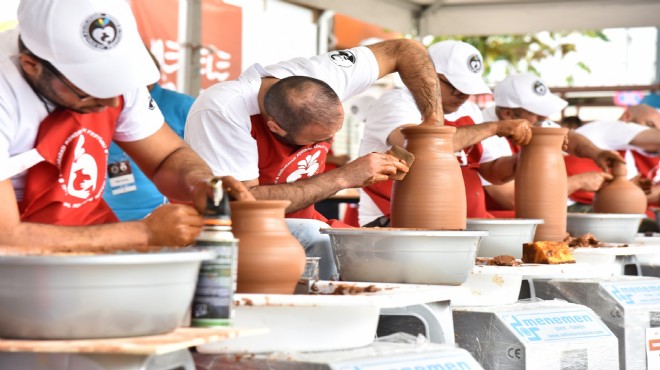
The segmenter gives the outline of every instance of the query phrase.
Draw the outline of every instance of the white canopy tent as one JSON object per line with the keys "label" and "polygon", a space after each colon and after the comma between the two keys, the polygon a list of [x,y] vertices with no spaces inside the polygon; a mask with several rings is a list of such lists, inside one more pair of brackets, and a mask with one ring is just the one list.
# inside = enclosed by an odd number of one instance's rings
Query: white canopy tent
{"label": "white canopy tent", "polygon": [[462,0],[283,0],[287,2],[321,10],[332,10],[398,32],[415,34],[420,36],[431,35],[480,35],[514,33],[525,33],[543,31],[581,30],[623,27],[660,26],[660,0]]}

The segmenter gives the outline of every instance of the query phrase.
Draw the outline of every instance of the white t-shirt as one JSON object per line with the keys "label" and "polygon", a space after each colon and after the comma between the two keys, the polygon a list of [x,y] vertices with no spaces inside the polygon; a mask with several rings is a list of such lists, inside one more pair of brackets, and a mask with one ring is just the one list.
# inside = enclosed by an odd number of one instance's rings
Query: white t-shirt
{"label": "white t-shirt", "polygon": [[631,122],[615,121],[594,121],[579,127],[575,131],[583,135],[595,145],[604,150],[626,150],[625,157],[628,171],[627,178],[634,178],[639,172],[635,163],[634,158],[630,152],[631,150],[647,156],[654,156],[654,154],[650,154],[629,143],[641,132],[650,129],[650,127],[645,126]]}
{"label": "white t-shirt", "polygon": [[230,175],[241,181],[257,179],[259,175],[257,142],[251,135],[251,123],[250,116],[259,114],[258,97],[262,77],[274,77],[279,79],[292,76],[308,76],[324,81],[336,92],[340,100],[343,101],[365,90],[378,79],[379,69],[377,61],[371,50],[365,47],[359,47],[348,50],[335,51],[310,58],[298,58],[264,67],[259,64],[253,65],[241,74],[237,80],[216,84],[202,93],[191,108],[186,124],[184,138],[210,166],[216,175]]}
{"label": "white t-shirt", "polygon": [[[23,167],[37,164],[32,162],[33,157],[17,156],[22,153],[26,153],[34,148],[40,124],[48,114],[45,105],[22,76],[18,60],[18,30],[14,29],[0,34],[0,161],[6,169],[10,161],[14,163],[27,160],[25,166],[17,164],[10,167]],[[135,141],[146,138],[156,132],[164,124],[164,119],[159,109],[149,109],[150,99],[149,93],[146,87],[124,94],[124,108],[119,117],[115,130],[114,139],[120,141]],[[11,178],[18,200],[22,199],[27,170],[16,174],[5,174]]]}
{"label": "white t-shirt", "polygon": [[[386,93],[377,100],[371,107],[366,117],[364,132],[359,151],[360,156],[373,152],[384,152],[392,146],[386,141],[392,131],[404,124],[420,124],[423,118],[419,111],[412,95],[408,89],[397,89]],[[511,155],[510,149],[505,139],[493,136],[482,141],[483,153],[479,163],[489,162],[502,156]],[[360,226],[368,223],[384,215],[378,207],[364,190],[360,189],[359,211],[358,212]],[[465,102],[456,112],[443,116],[447,121],[455,121],[462,117],[470,116],[473,122],[477,124],[483,122],[483,117],[477,105],[471,102]]]}
{"label": "white t-shirt", "polygon": [[574,131],[581,134],[587,138],[600,148],[606,150],[628,150],[632,149],[644,152],[629,143],[641,132],[650,129],[650,127],[645,126],[634,123],[630,123],[619,121],[595,121],[581,126]]}

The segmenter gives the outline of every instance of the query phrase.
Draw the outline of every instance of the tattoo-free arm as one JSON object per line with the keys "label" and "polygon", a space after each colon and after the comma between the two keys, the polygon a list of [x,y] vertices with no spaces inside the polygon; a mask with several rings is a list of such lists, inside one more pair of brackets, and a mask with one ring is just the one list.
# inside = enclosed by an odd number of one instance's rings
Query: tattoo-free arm
{"label": "tattoo-free arm", "polygon": [[423,119],[423,123],[436,124],[444,122],[444,117],[442,109],[439,79],[427,50],[421,43],[408,39],[390,40],[367,46],[374,53],[379,65],[379,78],[394,72],[398,72],[402,80],[413,96]]}

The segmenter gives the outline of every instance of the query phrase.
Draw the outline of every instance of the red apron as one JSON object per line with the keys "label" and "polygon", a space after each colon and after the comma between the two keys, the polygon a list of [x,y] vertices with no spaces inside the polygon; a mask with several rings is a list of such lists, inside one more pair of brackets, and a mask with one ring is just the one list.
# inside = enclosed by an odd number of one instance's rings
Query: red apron
{"label": "red apron", "polygon": [[[571,155],[566,155],[564,159],[566,167],[567,177],[587,172],[604,172],[592,159],[586,158],[582,158]],[[569,198],[574,201],[582,204],[593,205],[594,192],[578,190],[569,195]]]}
{"label": "red apron", "polygon": [[[485,193],[478,171],[481,159],[483,155],[483,147],[480,142],[463,149],[460,153],[458,158],[461,165],[461,169],[465,186],[467,206],[467,218],[493,218],[495,217],[486,210],[486,202]],[[456,127],[467,126],[475,124],[470,116],[464,116],[454,122],[450,121],[445,121],[445,125]]]}
{"label": "red apron", "polygon": [[[647,178],[653,178],[652,170],[660,163],[660,157],[652,156],[654,157],[644,155],[634,150],[630,150],[634,159],[635,165],[638,170],[640,175]],[[621,150],[617,152],[619,152],[621,156],[625,158],[626,152],[625,150]]]}
{"label": "red apron", "polygon": [[[271,185],[289,183],[323,173],[327,154],[330,149],[330,143],[320,142],[303,146],[291,146],[282,142],[270,131],[261,115],[252,115],[251,120],[252,124],[251,135],[257,142],[258,153],[259,181],[260,185]],[[314,208],[314,204],[307,207],[291,213],[286,214],[286,218],[293,218],[316,219],[327,223],[333,227],[352,227],[337,220],[328,220]]]}
{"label": "red apron", "polygon": [[[457,158],[460,164],[466,191],[467,209],[467,217],[472,218],[494,218],[491,214],[486,211],[484,190],[480,178],[478,174],[479,162],[483,154],[483,148],[480,142],[457,153]],[[365,192],[374,202],[385,216],[390,216],[390,204],[393,180],[388,180],[371,185],[363,188]],[[470,116],[464,116],[453,122],[449,121],[445,121],[445,125],[456,127],[472,125],[474,124]]]}
{"label": "red apron", "polygon": [[72,226],[77,226],[117,222],[117,218],[102,198],[105,182],[108,148],[112,139],[116,123],[123,106],[123,99],[118,108],[109,108],[99,113],[79,113],[67,110],[57,109],[47,116],[40,124],[35,147],[45,160],[39,163],[28,170],[23,198],[19,205],[22,221]]}

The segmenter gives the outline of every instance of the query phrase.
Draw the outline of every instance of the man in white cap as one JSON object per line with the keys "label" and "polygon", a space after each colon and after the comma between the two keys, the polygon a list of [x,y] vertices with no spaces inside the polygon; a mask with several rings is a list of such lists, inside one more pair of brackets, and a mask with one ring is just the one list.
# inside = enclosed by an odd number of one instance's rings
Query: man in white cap
{"label": "man in white cap", "polygon": [[315,209],[314,204],[344,189],[358,187],[388,179],[399,170],[407,172],[409,168],[396,157],[383,153],[370,153],[323,174],[327,154],[335,134],[342,127],[344,114],[342,102],[364,91],[378,79],[396,71],[412,92],[425,120],[436,123],[440,116],[440,87],[425,49],[418,41],[399,39],[327,53],[310,58],[297,58],[268,66],[256,64],[246,69],[237,80],[219,83],[204,91],[193,105],[186,123],[184,138],[211,166],[217,175],[231,175],[244,182],[256,199],[286,199],[292,201],[286,210],[287,222],[293,235],[300,240],[308,256],[321,257],[320,275],[323,280],[337,276],[329,236],[319,232],[320,228],[344,226],[337,220],[328,220]]}
{"label": "man in white cap", "polygon": [[[502,119],[525,119],[530,126],[542,126],[561,127],[557,124],[547,120],[548,116],[558,113],[567,106],[567,102],[552,93],[545,83],[537,76],[531,73],[525,73],[509,76],[496,86],[494,93],[495,106],[486,108],[482,112],[485,120]],[[623,158],[616,152],[599,148],[583,136],[573,131],[569,131],[567,137],[567,152],[578,157],[592,159],[599,166],[604,169],[608,168],[615,162],[624,162]],[[497,185],[485,184],[485,189],[488,196],[488,209],[503,217],[513,215],[506,213],[514,209],[513,201],[514,197],[514,183],[512,182]],[[593,191],[598,190],[604,182],[612,178],[610,174],[602,171],[591,171],[575,176],[570,176],[568,180],[568,195],[578,190]],[[516,153],[520,152],[520,147],[514,143],[510,143],[512,152]]]}
{"label": "man in white cap", "polygon": [[[660,162],[660,113],[650,105],[642,104],[626,108],[618,120],[604,120],[591,122],[576,130],[576,132],[584,136],[601,148],[618,151],[621,155],[625,156],[628,170],[628,177],[645,189],[647,188],[646,180],[654,184],[648,197],[649,205],[658,206],[660,190],[657,177],[657,167]],[[575,202],[568,209],[575,212],[584,211],[591,211],[591,205],[593,201],[593,193],[584,191],[571,194],[570,198]],[[589,171],[599,171],[591,162],[570,155],[566,160],[568,174],[579,174]]]}
{"label": "man in white cap", "polygon": [[[493,141],[504,140],[500,137],[512,137],[514,141],[525,145],[531,138],[531,131],[524,120],[511,120],[474,125],[482,122],[480,110],[475,104],[467,101],[471,94],[491,94],[490,90],[482,79],[483,65],[482,56],[476,48],[464,42],[450,40],[434,44],[428,50],[435,67],[436,73],[441,85],[443,111],[446,125],[458,127],[453,140],[454,148],[459,149],[457,157],[461,166],[466,188],[467,208],[468,217],[492,217],[486,212],[483,192],[479,176],[483,176],[497,182],[506,181],[512,178],[515,161],[506,145],[492,145]],[[403,146],[404,138],[400,130],[405,127],[418,124],[422,121],[420,113],[407,89],[397,89],[383,95],[371,108],[367,115],[364,134],[360,147],[360,154],[385,151],[393,145]],[[375,226],[388,226],[392,181],[387,181],[360,189],[359,219],[360,225]]]}
{"label": "man in white cap", "polygon": [[[199,213],[205,206],[209,180],[212,176],[210,169],[163,121],[163,117],[145,87],[159,80],[159,73],[140,38],[127,1],[77,0],[21,0],[18,10],[18,29],[0,33],[0,160],[3,164],[0,170],[0,199],[4,207],[0,221],[0,244],[22,246],[104,247],[108,248],[147,245],[186,245],[192,243],[201,229],[202,219]],[[119,223],[103,199],[108,148],[112,140],[116,141],[155,182],[163,193],[180,202],[194,202],[198,209],[182,204],[162,206],[141,221]],[[226,178],[226,187],[240,198],[250,197],[239,183]]]}

